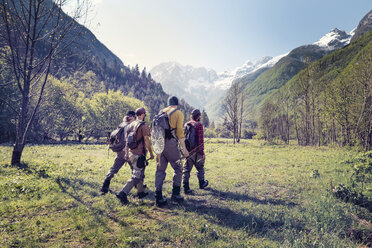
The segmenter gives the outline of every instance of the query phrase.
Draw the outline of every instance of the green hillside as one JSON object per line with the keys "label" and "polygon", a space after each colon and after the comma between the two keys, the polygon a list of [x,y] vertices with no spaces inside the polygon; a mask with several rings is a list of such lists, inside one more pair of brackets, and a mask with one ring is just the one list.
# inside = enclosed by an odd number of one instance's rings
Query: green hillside
{"label": "green hillside", "polygon": [[[246,96],[247,110],[253,112],[257,113],[259,110],[263,100],[268,97],[276,90],[280,88],[301,70],[305,67],[305,60],[314,61],[324,56],[325,52],[318,47],[313,45],[306,46],[302,46],[291,51],[288,55],[283,58],[276,64],[271,68],[262,73],[258,78],[251,83],[247,83],[243,80],[240,82],[243,87],[243,91]],[[258,119],[257,114],[252,118]]]}
{"label": "green hillside", "polygon": [[357,39],[349,45],[325,56],[307,67],[290,80],[285,86],[280,89],[270,98],[266,99],[261,112],[261,126],[265,131],[265,137],[275,137],[283,140],[283,134],[287,139],[291,137],[297,139],[300,144],[308,145],[336,143],[343,145],[360,145],[368,150],[372,143],[371,129],[372,117],[372,41],[372,30]]}

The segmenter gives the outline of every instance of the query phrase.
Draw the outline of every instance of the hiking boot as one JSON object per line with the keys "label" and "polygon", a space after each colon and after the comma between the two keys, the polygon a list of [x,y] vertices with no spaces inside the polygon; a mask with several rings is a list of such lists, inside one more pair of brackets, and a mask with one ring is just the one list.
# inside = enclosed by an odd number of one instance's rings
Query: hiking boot
{"label": "hiking boot", "polygon": [[100,191],[101,191],[101,195],[106,195],[104,194],[108,193],[110,184],[110,179],[105,179],[105,180],[102,187]]}
{"label": "hiking boot", "polygon": [[189,195],[193,193],[194,192],[190,189],[189,184],[189,182],[185,182],[183,183],[184,193]]}
{"label": "hiking boot", "polygon": [[171,200],[176,202],[179,203],[183,202],[184,198],[180,195],[180,186],[173,186],[172,195]]}
{"label": "hiking boot", "polygon": [[124,205],[125,205],[129,203],[128,198],[127,200],[127,196],[124,192],[120,192],[120,193],[115,196],[120,200],[120,202]]}
{"label": "hiking boot", "polygon": [[199,188],[202,189],[203,189],[208,186],[208,180],[200,180],[199,183]]}
{"label": "hiking boot", "polygon": [[[147,188],[147,184],[143,184],[143,189]],[[137,185],[133,186],[137,189]]]}
{"label": "hiking boot", "polygon": [[141,199],[147,196],[148,194],[148,192],[139,192],[137,195],[139,199]]}
{"label": "hiking boot", "polygon": [[156,206],[161,207],[165,206],[167,204],[167,200],[166,198],[162,196],[162,191],[156,191],[155,194],[156,202]]}

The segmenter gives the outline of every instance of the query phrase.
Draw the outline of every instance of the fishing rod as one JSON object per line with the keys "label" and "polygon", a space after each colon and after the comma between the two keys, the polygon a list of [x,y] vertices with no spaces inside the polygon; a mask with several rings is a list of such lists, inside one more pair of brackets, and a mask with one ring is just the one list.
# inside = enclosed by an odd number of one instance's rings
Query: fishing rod
{"label": "fishing rod", "polygon": [[[196,147],[192,150],[194,152],[190,152],[188,157],[184,157],[183,153],[182,153],[182,149],[180,149],[181,152],[183,156],[183,158],[182,156],[179,160],[175,161],[178,162],[183,159],[186,159],[186,161],[192,157],[192,155],[196,154],[198,152],[197,149],[198,148],[206,143],[213,138],[208,138],[206,142],[203,143]],[[196,161],[196,163],[202,161],[205,157],[207,155],[209,155],[216,151],[221,147],[226,144],[224,143],[220,145],[214,149],[210,151],[209,151],[205,154],[204,158],[202,158]]]}

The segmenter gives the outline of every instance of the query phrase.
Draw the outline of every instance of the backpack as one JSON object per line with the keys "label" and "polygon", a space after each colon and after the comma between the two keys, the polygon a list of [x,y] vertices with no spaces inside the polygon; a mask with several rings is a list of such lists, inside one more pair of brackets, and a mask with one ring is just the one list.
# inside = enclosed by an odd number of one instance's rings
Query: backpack
{"label": "backpack", "polygon": [[185,125],[184,129],[185,139],[185,144],[186,148],[189,152],[193,150],[197,145],[196,136],[195,128],[195,124],[189,122]]}
{"label": "backpack", "polygon": [[136,121],[131,124],[134,126],[130,126],[127,131],[127,146],[132,150],[138,147],[139,143],[143,140],[143,138],[137,141],[137,131],[140,126],[146,122],[143,121]]}
{"label": "backpack", "polygon": [[118,152],[124,149],[126,145],[126,137],[125,133],[126,127],[130,124],[126,122],[122,122],[116,129],[111,132],[108,141],[109,149],[110,149],[115,152]]}
{"label": "backpack", "polygon": [[169,119],[169,117],[179,108],[177,108],[173,110],[168,114],[167,113],[162,111],[157,115],[154,116],[152,123],[151,137],[151,141],[154,151],[157,155],[161,154],[163,152],[165,143],[165,139],[170,139],[174,137],[172,133],[172,129],[170,128]]}

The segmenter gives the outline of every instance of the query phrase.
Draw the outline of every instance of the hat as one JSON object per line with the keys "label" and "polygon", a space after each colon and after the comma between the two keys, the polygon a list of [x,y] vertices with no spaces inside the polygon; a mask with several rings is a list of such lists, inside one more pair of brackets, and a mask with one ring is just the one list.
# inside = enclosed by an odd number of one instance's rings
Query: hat
{"label": "hat", "polygon": [[137,114],[132,110],[129,111],[125,114],[128,116],[134,116]]}
{"label": "hat", "polygon": [[172,96],[168,98],[168,104],[171,105],[178,105],[178,98],[176,96]]}
{"label": "hat", "polygon": [[143,108],[139,108],[135,110],[137,111],[134,113],[138,116],[143,115],[141,114],[146,114],[146,110]]}
{"label": "hat", "polygon": [[201,113],[199,109],[193,109],[191,113],[192,116],[194,120],[200,115],[201,115]]}

